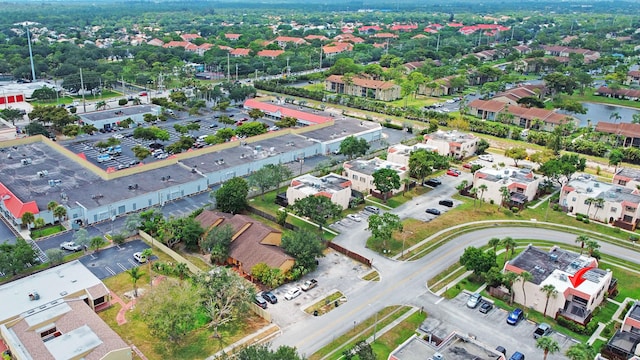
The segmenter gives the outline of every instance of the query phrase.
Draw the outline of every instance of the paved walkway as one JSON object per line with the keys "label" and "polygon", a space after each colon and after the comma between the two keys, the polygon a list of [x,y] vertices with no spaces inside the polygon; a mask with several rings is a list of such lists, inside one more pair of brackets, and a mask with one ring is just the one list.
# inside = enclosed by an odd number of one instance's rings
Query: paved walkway
{"label": "paved walkway", "polygon": [[[137,299],[135,298],[130,301],[125,303],[125,301],[114,292],[112,290],[110,293],[112,298],[111,305],[120,304],[121,308],[116,316],[116,318],[118,325],[122,325],[127,323],[126,316],[127,311],[131,310],[134,306]],[[151,283],[155,286],[167,277],[163,276],[156,276]]]}
{"label": "paved walkway", "polygon": [[[269,340],[275,335],[280,334],[280,328],[275,324],[271,324],[253,333],[226,347],[220,351],[207,358],[207,360],[213,360],[218,359],[220,355],[225,354],[231,354],[237,350],[251,345],[264,342]],[[261,335],[268,331],[274,330],[272,329],[277,329],[277,331],[269,335],[270,336],[262,337]]]}

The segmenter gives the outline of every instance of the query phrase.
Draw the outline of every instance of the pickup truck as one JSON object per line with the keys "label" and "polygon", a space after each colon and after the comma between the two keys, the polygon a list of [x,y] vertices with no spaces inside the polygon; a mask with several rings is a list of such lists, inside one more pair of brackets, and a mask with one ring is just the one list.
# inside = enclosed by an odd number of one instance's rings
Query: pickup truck
{"label": "pickup truck", "polygon": [[305,281],[302,285],[301,288],[303,291],[308,291],[317,286],[318,284],[317,280],[315,279]]}

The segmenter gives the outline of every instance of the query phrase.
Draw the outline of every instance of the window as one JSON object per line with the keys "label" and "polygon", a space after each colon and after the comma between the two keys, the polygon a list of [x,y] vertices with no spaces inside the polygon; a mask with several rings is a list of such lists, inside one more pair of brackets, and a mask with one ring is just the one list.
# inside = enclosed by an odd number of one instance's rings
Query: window
{"label": "window", "polygon": [[572,202],[574,202],[578,199],[575,197],[574,197],[572,198]]}
{"label": "window", "polygon": [[625,186],[627,183],[627,181],[623,180],[618,180],[618,185],[620,185]]}
{"label": "window", "polygon": [[353,176],[352,174],[352,178],[355,180],[358,180],[358,176],[354,174]]}
{"label": "window", "polygon": [[53,326],[53,327],[44,331],[40,334],[42,338],[43,338],[56,332],[57,330],[55,326]]}
{"label": "window", "polygon": [[617,208],[615,207],[611,207],[611,210],[609,211],[613,212],[617,212]]}

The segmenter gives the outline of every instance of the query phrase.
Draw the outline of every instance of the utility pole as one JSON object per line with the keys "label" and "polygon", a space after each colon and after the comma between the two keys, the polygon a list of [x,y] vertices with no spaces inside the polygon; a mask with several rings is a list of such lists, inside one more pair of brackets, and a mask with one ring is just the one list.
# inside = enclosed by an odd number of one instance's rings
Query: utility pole
{"label": "utility pole", "polygon": [[82,68],[80,68],[80,74],[81,86],[82,96],[83,106],[83,110],[86,114],[86,110],[85,93],[83,79]]}
{"label": "utility pole", "polygon": [[319,69],[322,69],[323,61],[323,49],[321,44],[320,49],[320,60]]}
{"label": "utility pole", "polygon": [[436,47],[436,52],[439,51],[440,39],[440,33],[438,33],[438,35]]}
{"label": "utility pole", "polygon": [[287,77],[290,77],[290,70],[289,61],[289,57],[287,57]]}
{"label": "utility pole", "polygon": [[236,62],[235,67],[235,80],[238,81],[238,65]]}
{"label": "utility pole", "polygon": [[30,61],[32,76],[32,81],[35,82],[36,80],[35,70],[33,57],[31,40],[30,39],[30,33],[28,25],[26,25],[27,34],[28,42],[28,47],[29,51]]}
{"label": "utility pole", "polygon": [[227,57],[227,80],[229,81],[231,80],[230,75],[230,55],[228,52]]}
{"label": "utility pole", "polygon": [[513,41],[514,37],[514,34],[515,26],[512,26],[512,30],[511,39],[509,40]]}

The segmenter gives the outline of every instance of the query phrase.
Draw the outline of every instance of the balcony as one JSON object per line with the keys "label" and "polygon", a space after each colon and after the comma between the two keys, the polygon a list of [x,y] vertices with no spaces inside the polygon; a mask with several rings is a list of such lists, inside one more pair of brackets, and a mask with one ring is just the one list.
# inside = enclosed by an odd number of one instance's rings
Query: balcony
{"label": "balcony", "polygon": [[591,319],[592,315],[591,311],[585,308],[581,303],[571,302],[566,305],[565,309],[560,309],[557,316],[561,316],[567,319],[582,325],[588,324]]}

